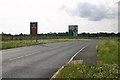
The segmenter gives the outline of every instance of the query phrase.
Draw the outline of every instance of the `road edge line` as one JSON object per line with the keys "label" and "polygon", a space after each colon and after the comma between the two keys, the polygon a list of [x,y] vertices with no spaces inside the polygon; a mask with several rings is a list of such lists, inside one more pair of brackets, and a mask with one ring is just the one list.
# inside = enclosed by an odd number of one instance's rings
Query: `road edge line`
{"label": "road edge line", "polygon": [[73,59],[73,58],[85,48],[88,46],[88,45],[84,47],[77,52],[75,52],[77,53],[73,55],[73,57],[67,62],[70,63]]}
{"label": "road edge line", "polygon": [[81,48],[83,49],[81,49],[72,56],[72,58],[70,58],[70,60],[60,68],[59,68],[57,72],[55,72],[55,73],[50,79],[50,80],[54,79],[59,72],[65,67],[65,65],[71,62],[75,56],[88,46],[88,45],[84,47]]}

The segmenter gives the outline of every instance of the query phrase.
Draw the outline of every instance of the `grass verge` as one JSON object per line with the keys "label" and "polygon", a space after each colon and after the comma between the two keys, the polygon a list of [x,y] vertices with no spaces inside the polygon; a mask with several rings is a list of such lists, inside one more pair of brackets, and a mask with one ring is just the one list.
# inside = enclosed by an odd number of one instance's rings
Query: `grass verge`
{"label": "grass verge", "polygon": [[109,40],[101,42],[98,46],[98,51],[99,63],[110,64],[118,64],[118,45],[119,41],[117,40]]}
{"label": "grass verge", "polygon": [[110,64],[112,65],[106,64],[70,64],[66,65],[64,69],[55,77],[58,78],[118,78],[118,68],[119,68],[117,64]]}
{"label": "grass verge", "polygon": [[76,39],[45,39],[43,40],[38,40],[37,43],[34,39],[33,41],[29,40],[23,40],[19,41],[21,40],[17,41],[16,40],[12,41],[2,41],[0,44],[2,44],[2,48],[0,49],[7,49],[21,47],[30,46],[34,45],[45,44],[50,43],[61,42],[72,41]]}
{"label": "grass verge", "polygon": [[66,65],[60,72],[56,77],[57,78],[113,78],[117,79],[118,78],[120,74],[119,73],[120,69],[119,71],[118,60],[118,43],[120,43],[120,41],[112,39],[113,40],[110,40],[104,41],[99,44],[98,45],[98,60],[97,64],[73,64],[71,63]]}

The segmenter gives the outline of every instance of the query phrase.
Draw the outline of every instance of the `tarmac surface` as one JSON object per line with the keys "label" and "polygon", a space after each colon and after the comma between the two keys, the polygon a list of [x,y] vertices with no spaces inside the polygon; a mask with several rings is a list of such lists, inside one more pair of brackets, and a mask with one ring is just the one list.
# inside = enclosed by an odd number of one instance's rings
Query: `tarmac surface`
{"label": "tarmac surface", "polygon": [[95,46],[99,43],[97,42],[93,42],[95,43],[90,44],[87,46],[85,46],[87,47],[80,52],[80,53],[75,56],[73,60],[83,60],[85,62],[83,63],[90,64],[96,64],[97,58],[97,46]]}
{"label": "tarmac surface", "polygon": [[70,60],[71,57],[81,49],[84,47],[87,47],[77,55],[76,59],[82,59],[86,61],[84,62],[92,63],[96,63],[97,59],[96,44],[101,41],[99,40],[80,40],[78,41],[72,41],[66,42],[54,43],[38,45],[34,46],[24,47],[10,49],[4,50],[2,50],[2,78],[48,78],[52,77],[53,74],[63,65]]}

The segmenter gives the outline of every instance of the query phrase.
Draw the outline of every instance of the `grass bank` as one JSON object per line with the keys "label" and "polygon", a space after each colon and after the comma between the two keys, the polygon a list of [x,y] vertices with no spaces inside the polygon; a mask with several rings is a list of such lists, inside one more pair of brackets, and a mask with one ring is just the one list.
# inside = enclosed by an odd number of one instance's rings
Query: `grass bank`
{"label": "grass bank", "polygon": [[32,40],[15,40],[11,41],[13,40],[9,41],[4,41],[0,42],[1,45],[2,43],[2,48],[0,49],[7,49],[21,47],[29,46],[42,44],[52,43],[61,42],[72,41],[76,39],[40,39],[42,40],[38,40],[37,42],[34,40],[30,41]]}
{"label": "grass bank", "polygon": [[110,64],[112,65],[106,64],[75,64],[69,63],[71,64],[66,65],[64,69],[55,77],[58,78],[118,78],[118,68],[119,68],[117,64]]}
{"label": "grass bank", "polygon": [[117,72],[119,72],[118,59],[118,43],[120,43],[120,41],[113,39],[112,40],[108,40],[104,41],[99,44],[98,45],[98,60],[97,64],[73,64],[71,63],[66,65],[64,69],[63,67],[63,70],[59,71],[61,72],[55,77],[58,78],[118,78],[120,74]]}
{"label": "grass bank", "polygon": [[110,64],[118,64],[118,45],[119,41],[114,39],[112,40],[108,40],[101,42],[98,46],[98,51],[99,63]]}

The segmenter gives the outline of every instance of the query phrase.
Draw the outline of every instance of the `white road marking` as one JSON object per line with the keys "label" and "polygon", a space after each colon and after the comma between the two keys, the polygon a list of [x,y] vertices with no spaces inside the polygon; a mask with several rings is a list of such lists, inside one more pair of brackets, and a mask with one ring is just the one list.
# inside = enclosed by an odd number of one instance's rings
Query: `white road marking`
{"label": "white road marking", "polygon": [[29,55],[20,56],[12,59],[8,59],[11,60],[9,61],[19,59],[25,57],[35,54],[36,53],[31,53],[33,54],[27,54]]}
{"label": "white road marking", "polygon": [[[66,64],[64,64],[56,73],[52,76],[50,80],[53,80],[57,75],[65,66]],[[88,45],[84,47],[77,52],[67,63],[67,64],[70,63],[76,55],[82,51],[82,50],[88,46]]]}
{"label": "white road marking", "polygon": [[82,50],[88,46],[89,45],[86,46],[81,49],[70,59],[68,63],[70,63],[76,55],[82,51]]}

